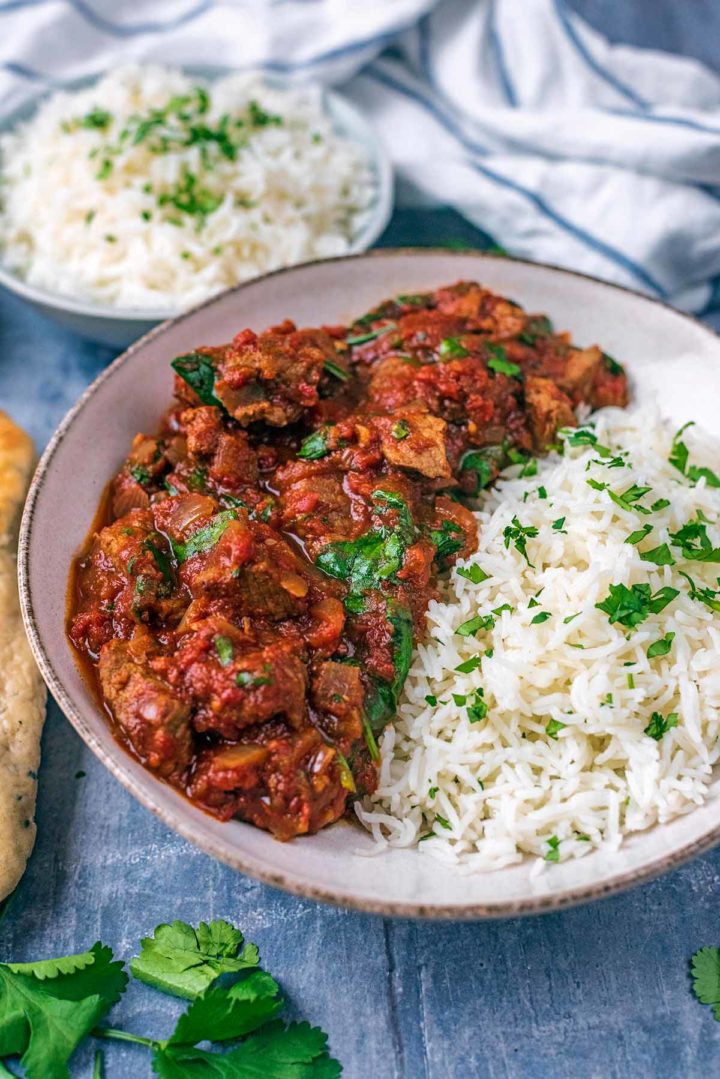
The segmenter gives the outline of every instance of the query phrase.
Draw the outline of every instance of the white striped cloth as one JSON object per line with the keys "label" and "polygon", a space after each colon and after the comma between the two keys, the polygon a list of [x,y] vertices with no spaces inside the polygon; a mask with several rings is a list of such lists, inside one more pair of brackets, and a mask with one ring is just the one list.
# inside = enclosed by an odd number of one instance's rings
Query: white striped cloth
{"label": "white striped cloth", "polygon": [[295,0],[0,0],[0,104],[4,111],[37,90],[129,60],[255,68],[340,85],[372,118],[396,165],[401,202],[453,206],[512,253],[589,272],[704,313],[720,306],[720,78],[692,60],[610,43],[575,15],[564,0]]}

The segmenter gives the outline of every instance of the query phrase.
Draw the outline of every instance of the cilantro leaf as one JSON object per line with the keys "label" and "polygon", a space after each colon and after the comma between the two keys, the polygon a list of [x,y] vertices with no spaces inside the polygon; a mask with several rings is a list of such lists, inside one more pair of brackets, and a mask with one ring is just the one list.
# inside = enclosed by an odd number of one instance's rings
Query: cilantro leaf
{"label": "cilantro leaf", "polygon": [[28,1079],[69,1079],[68,1061],[76,1048],[120,997],[128,981],[121,962],[112,961],[112,950],[97,942],[87,953],[63,959],[21,964],[0,964],[0,1058],[17,1055]]}
{"label": "cilantro leaf", "polygon": [[649,584],[634,584],[629,588],[622,584],[609,584],[609,596],[595,607],[607,614],[610,624],[618,623],[631,629],[646,620],[651,613],[660,613],[680,592],[666,585],[653,595]]}
{"label": "cilantro leaf", "polygon": [[228,989],[223,983],[226,977],[237,977],[237,975],[223,976],[193,1000],[185,1012],[179,1017],[176,1027],[167,1044],[194,1045],[202,1041],[222,1042],[236,1039],[250,1033],[275,1016],[282,1008],[282,1001],[279,995],[279,986],[271,976],[262,970],[253,970],[243,978],[235,981]]}
{"label": "cilantro leaf", "polygon": [[534,568],[528,557],[526,548],[527,544],[527,538],[535,538],[538,534],[538,527],[522,525],[517,516],[513,516],[511,525],[505,527],[503,531],[504,543],[505,547],[509,548],[511,541],[525,560],[530,568]]}
{"label": "cilantro leaf", "polygon": [[666,635],[649,646],[647,650],[647,655],[649,659],[667,655],[671,650],[673,641],[675,637],[675,632],[668,632]]}
{"label": "cilantro leaf", "polygon": [[678,713],[674,712],[669,713],[665,719],[660,712],[652,712],[650,723],[644,728],[644,733],[656,741],[660,741],[664,734],[671,729],[678,726],[679,718]]}
{"label": "cilantro leaf", "polygon": [[449,337],[442,340],[438,349],[438,354],[444,358],[462,358],[467,357],[469,353],[458,337]]}
{"label": "cilantro leaf", "polygon": [[460,567],[456,568],[456,573],[460,576],[470,581],[475,584],[478,584],[489,578],[489,574],[485,573],[476,562],[467,567]]}
{"label": "cilantro leaf", "polygon": [[501,345],[487,344],[486,348],[491,354],[487,362],[488,368],[494,372],[503,374],[512,377],[520,375],[522,369],[518,364],[508,361],[506,349]]}
{"label": "cilantro leaf", "polygon": [[671,566],[675,564],[672,554],[667,543],[664,543],[654,548],[640,553],[640,559],[647,562],[660,566]]}
{"label": "cilantro leaf", "polygon": [[243,934],[224,920],[216,920],[209,923],[201,923],[196,930],[186,923],[179,921],[158,926],[153,936],[142,940],[140,955],[131,961],[130,970],[135,978],[164,992],[189,999],[194,999],[206,990],[220,974],[235,973],[256,967],[259,960],[257,948],[252,944],[244,944]]}
{"label": "cilantro leaf", "polygon": [[548,736],[556,740],[559,731],[566,728],[567,724],[561,722],[561,721],[551,718],[546,725],[546,732]]}
{"label": "cilantro leaf", "polygon": [[294,1023],[285,1028],[280,1021],[267,1024],[228,1053],[218,1054],[187,1046],[170,1045],[156,1049],[153,1058],[153,1068],[159,1079],[339,1079],[341,1069],[338,1062],[328,1056],[327,1037],[319,1028],[313,1028],[307,1023]]}
{"label": "cilantro leaf", "polygon": [[701,949],[692,956],[691,965],[691,974],[693,981],[693,991],[696,997],[701,1003],[713,1006],[713,1013],[716,1020],[720,1021],[720,948],[710,946]]}

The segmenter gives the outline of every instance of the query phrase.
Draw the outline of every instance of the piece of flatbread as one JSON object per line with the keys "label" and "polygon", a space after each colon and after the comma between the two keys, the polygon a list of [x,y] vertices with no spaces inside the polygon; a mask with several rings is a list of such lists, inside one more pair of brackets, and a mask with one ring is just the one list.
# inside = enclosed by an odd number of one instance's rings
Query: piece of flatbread
{"label": "piece of flatbread", "polygon": [[46,690],[35,664],[25,635],[20,612],[17,584],[16,547],[19,513],[29,480],[34,455],[31,438],[0,411],[0,901],[13,891],[21,877],[35,840],[34,814],[40,753],[40,740],[45,712]]}

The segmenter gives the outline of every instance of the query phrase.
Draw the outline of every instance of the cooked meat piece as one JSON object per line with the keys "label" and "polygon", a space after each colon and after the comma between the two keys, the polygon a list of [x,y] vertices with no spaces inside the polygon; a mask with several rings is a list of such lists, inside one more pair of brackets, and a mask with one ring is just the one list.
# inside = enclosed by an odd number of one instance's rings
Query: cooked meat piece
{"label": "cooked meat piece", "polygon": [[460,282],[448,288],[439,289],[436,294],[437,307],[439,311],[467,319],[471,327],[500,340],[514,337],[523,331],[527,322],[527,314],[516,304],[487,290],[472,282]]}
{"label": "cooked meat piece", "polygon": [[[205,480],[214,488],[225,490],[239,489],[256,484],[258,476],[258,462],[254,450],[250,447],[247,434],[240,430],[227,430],[223,423],[221,409],[210,406],[186,410],[181,418],[186,427],[188,453],[199,462],[201,482]],[[190,475],[189,487],[195,490],[194,478],[198,471],[197,466]]]}
{"label": "cooked meat piece", "polygon": [[183,687],[183,692],[194,704],[193,727],[200,732],[212,731],[228,739],[234,739],[242,729],[264,723],[277,716],[282,716],[290,728],[296,729],[304,718],[307,672],[296,642],[281,640],[263,647],[255,647],[247,643],[228,646],[231,656],[220,655],[215,644],[216,638],[207,638],[200,629],[191,634],[186,642],[182,642],[174,658],[169,677]]}
{"label": "cooked meat piece", "polygon": [[[247,769],[241,767],[234,772],[220,764],[222,785],[214,783],[216,773],[212,753],[201,757],[190,790],[192,797],[224,820],[236,815],[272,832],[277,839],[286,840],[298,835],[314,833],[341,816],[346,804],[348,792],[343,786],[335,749],[325,743],[316,729],[309,728],[290,736],[277,736],[261,743],[267,754],[257,786],[249,790],[242,787],[247,777]],[[238,787],[231,787],[234,774],[238,780]]]}
{"label": "cooked meat piece", "polygon": [[320,664],[312,679],[311,686],[311,696],[313,704],[319,711],[327,713],[340,722],[336,732],[344,738],[353,740],[362,737],[362,713],[364,697],[360,667],[348,664],[328,661]]}
{"label": "cooked meat piece", "polygon": [[391,465],[416,470],[431,479],[449,479],[451,475],[446,453],[444,437],[447,425],[443,419],[421,412],[405,412],[392,417],[386,416],[375,417],[371,423],[380,436],[384,457]]}
{"label": "cooked meat piece", "polygon": [[248,330],[242,332],[217,358],[214,394],[230,415],[243,426],[259,421],[275,426],[283,426],[298,419],[304,411],[318,403],[317,388],[325,361],[334,357],[336,353],[333,341],[321,330],[297,330],[289,323],[280,328],[283,332],[271,332],[258,335]]}
{"label": "cooked meat piece", "polygon": [[170,687],[154,675],[150,669],[134,660],[131,643],[113,639],[102,648],[98,665],[98,672],[103,695],[112,710],[114,716],[137,754],[146,765],[169,779],[178,779],[189,765],[192,749],[189,721],[190,707],[171,691]]}
{"label": "cooked meat piece", "polygon": [[592,397],[592,388],[599,368],[602,362],[602,352],[596,345],[583,350],[575,350],[571,351],[566,364],[564,372],[556,384],[577,404],[590,402]]}
{"label": "cooked meat piece", "polygon": [[550,380],[534,376],[528,376],[525,381],[525,399],[528,411],[529,421],[536,449],[542,453],[554,440],[557,430],[562,427],[575,425],[576,420],[569,397]]}

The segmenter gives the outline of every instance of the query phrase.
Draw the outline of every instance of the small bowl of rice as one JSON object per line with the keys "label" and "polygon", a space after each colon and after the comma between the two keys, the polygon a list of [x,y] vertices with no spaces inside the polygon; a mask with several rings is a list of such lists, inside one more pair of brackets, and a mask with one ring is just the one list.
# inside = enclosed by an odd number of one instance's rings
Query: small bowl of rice
{"label": "small bowl of rice", "polygon": [[392,210],[392,171],[384,150],[363,116],[342,96],[312,84],[299,84],[255,74],[171,69],[154,65],[127,65],[92,81],[84,80],[23,107],[0,122],[0,283],[57,321],[96,341],[122,348],[157,324],[244,282],[286,266],[364,251],[379,237]]}

